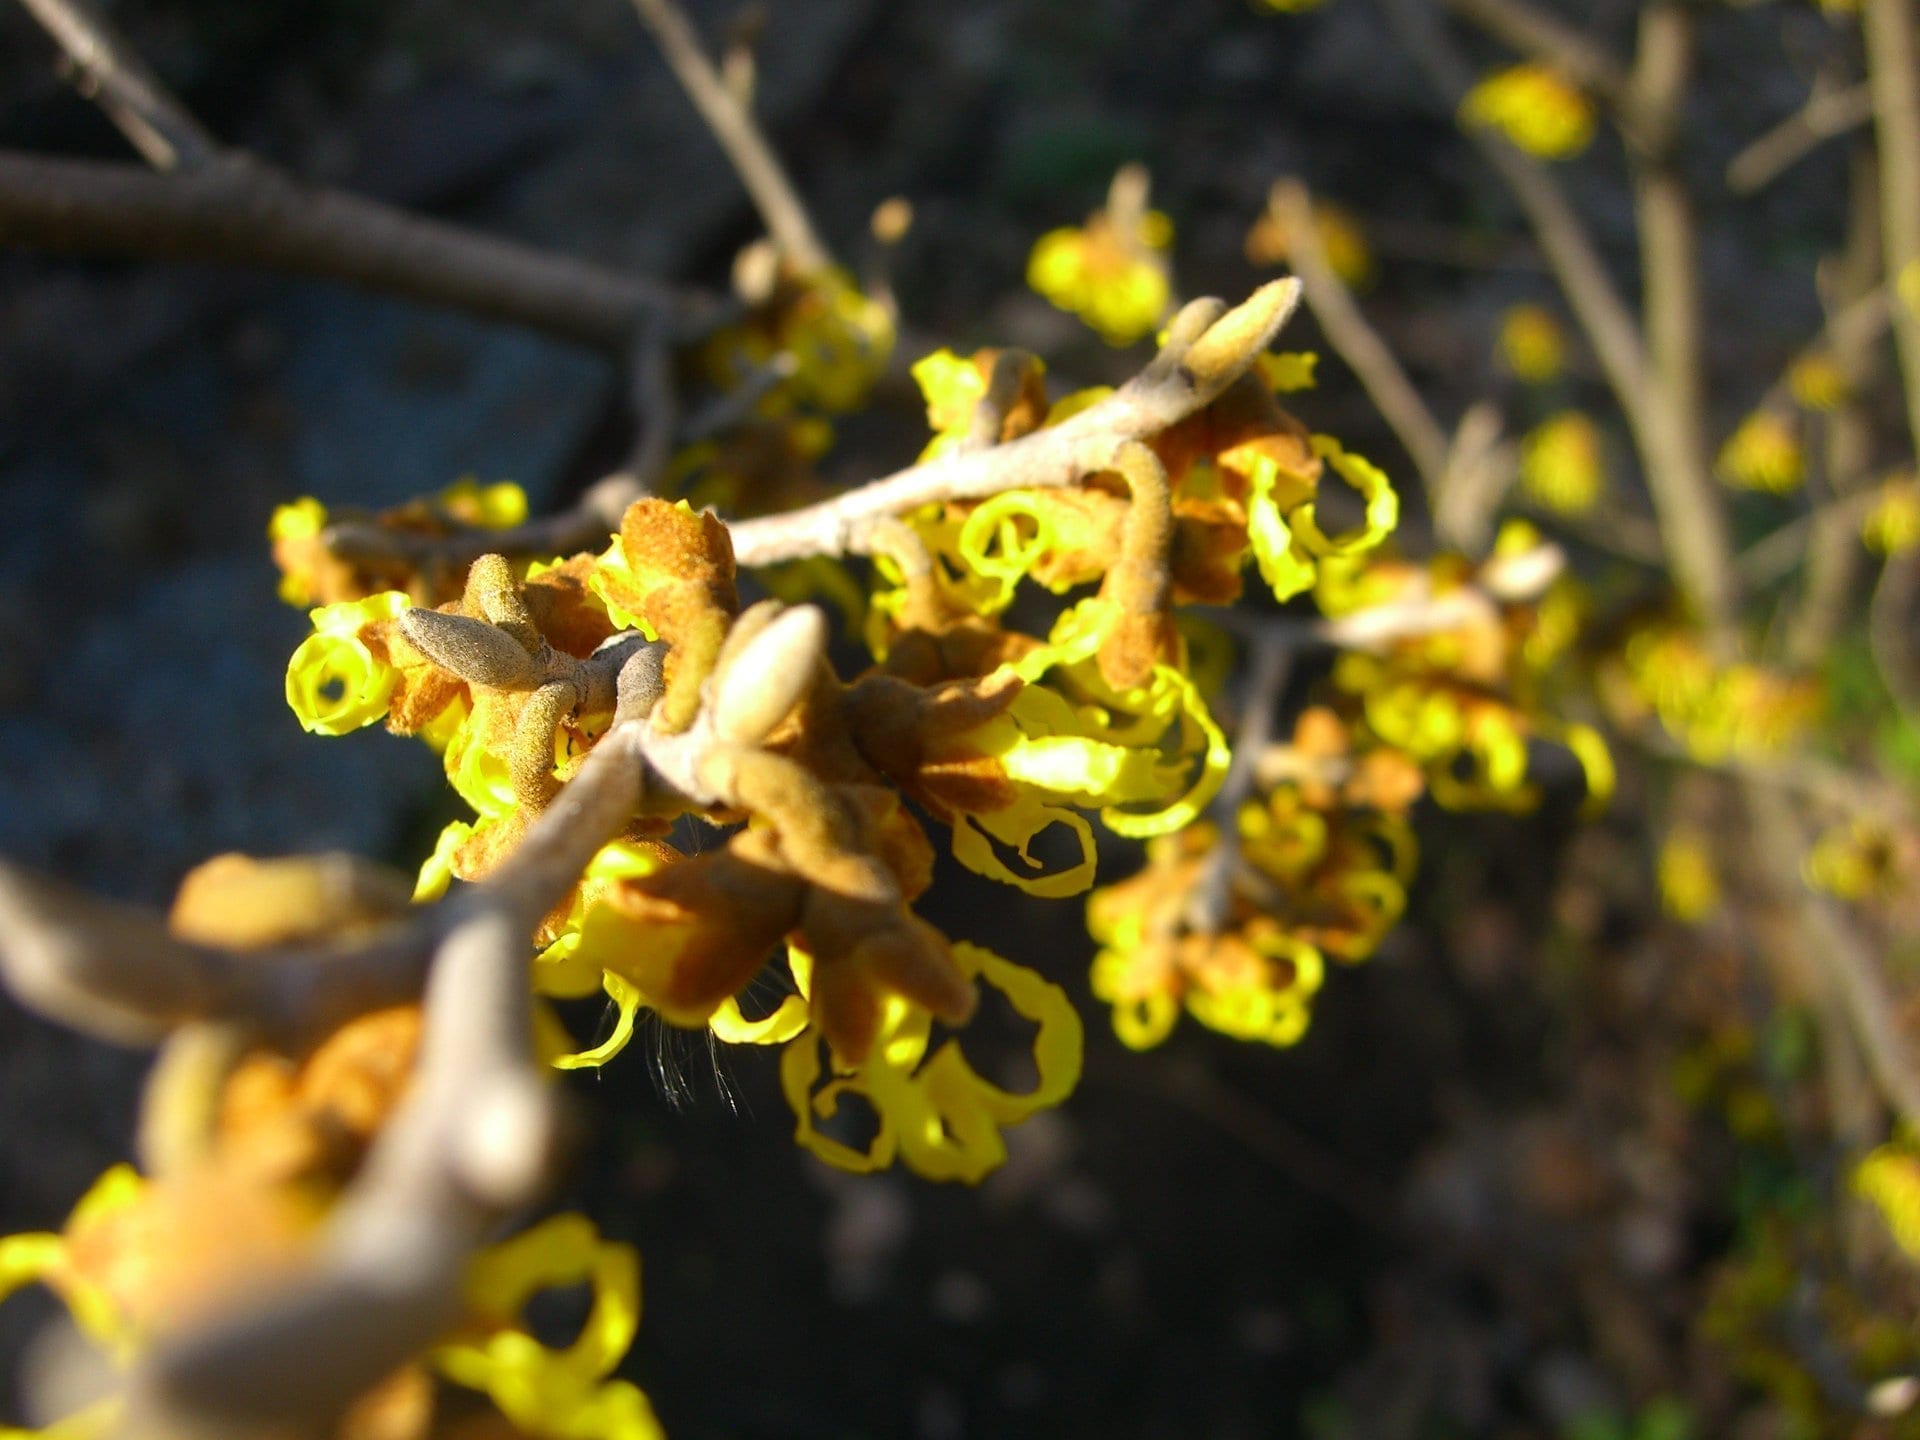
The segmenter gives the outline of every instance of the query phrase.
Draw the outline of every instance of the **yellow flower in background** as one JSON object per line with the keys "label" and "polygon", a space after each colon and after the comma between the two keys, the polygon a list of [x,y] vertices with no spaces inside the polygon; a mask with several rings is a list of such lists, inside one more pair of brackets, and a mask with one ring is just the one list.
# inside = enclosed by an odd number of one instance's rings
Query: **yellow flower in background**
{"label": "yellow flower in background", "polygon": [[483,485],[473,477],[464,477],[436,495],[435,503],[453,519],[475,528],[508,529],[523,524],[529,515],[529,501],[524,489],[516,483],[506,481]]}
{"label": "yellow flower in background", "polygon": [[1502,315],[1498,342],[1500,358],[1507,369],[1520,380],[1530,384],[1542,384],[1557,378],[1565,366],[1565,339],[1559,323],[1545,307],[1532,304],[1510,306]]}
{"label": "yellow flower in background", "polygon": [[397,670],[383,658],[377,657],[360,636],[364,627],[395,618],[411,604],[406,594],[390,590],[362,600],[320,607],[310,612],[315,631],[290,656],[286,679],[285,697],[304,729],[312,733],[338,736],[386,718],[390,699],[399,679]]}
{"label": "yellow flower in background", "polygon": [[1886,892],[1893,879],[1896,856],[1894,837],[1885,826],[1867,818],[1829,828],[1818,837],[1803,864],[1803,876],[1809,884],[1848,901],[1858,902]]}
{"label": "yellow flower in background", "polygon": [[1899,554],[1920,545],[1920,478],[1908,475],[1888,481],[1862,522],[1862,539],[1869,548],[1884,555]]}
{"label": "yellow flower in background", "polygon": [[1844,375],[1832,355],[1824,351],[1815,351],[1796,360],[1786,374],[1788,389],[1796,403],[1808,410],[1825,412],[1835,410],[1846,397],[1847,389]]}
{"label": "yellow flower in background", "polygon": [[1325,0],[1256,0],[1257,4],[1268,10],[1285,14],[1303,13],[1318,8]]}
{"label": "yellow flower in background", "polygon": [[1795,429],[1785,418],[1770,411],[1758,411],[1747,417],[1721,448],[1716,463],[1716,470],[1727,483],[1738,488],[1783,495],[1799,487],[1805,479],[1805,460]]}
{"label": "yellow flower in background", "polygon": [[1911,1259],[1920,1260],[1920,1157],[1911,1144],[1897,1141],[1881,1145],[1869,1153],[1854,1170],[1852,1189],[1875,1207],[1898,1245]]}
{"label": "yellow flower in background", "polygon": [[[1315,199],[1312,211],[1314,228],[1330,269],[1348,288],[1361,289],[1370,283],[1374,274],[1374,259],[1357,216],[1342,207]],[[1243,244],[1248,262],[1260,267],[1289,263],[1293,240],[1271,203],[1250,229]]]}
{"label": "yellow flower in background", "polygon": [[1522,63],[1483,79],[1471,88],[1460,104],[1459,117],[1463,124],[1498,130],[1516,146],[1542,159],[1563,160],[1579,155],[1591,143],[1595,130],[1595,111],[1587,96],[1556,69],[1543,63]]}
{"label": "yellow flower in background", "polygon": [[1146,210],[1128,227],[1105,209],[1091,217],[1084,227],[1063,227],[1043,235],[1030,253],[1026,275],[1029,286],[1059,308],[1077,315],[1112,345],[1125,346],[1156,330],[1172,299],[1166,254],[1174,235],[1171,219],[1159,211]]}
{"label": "yellow flower in background", "polygon": [[1690,829],[1676,829],[1668,835],[1661,848],[1657,863],[1657,880],[1663,907],[1667,914],[1684,923],[1696,923],[1712,913],[1720,906],[1722,896],[1717,874],[1705,837]]}
{"label": "yellow flower in background", "polygon": [[1534,428],[1522,441],[1519,476],[1522,492],[1559,514],[1578,515],[1590,511],[1599,499],[1605,480],[1597,428],[1589,416],[1577,411],[1563,411]]}

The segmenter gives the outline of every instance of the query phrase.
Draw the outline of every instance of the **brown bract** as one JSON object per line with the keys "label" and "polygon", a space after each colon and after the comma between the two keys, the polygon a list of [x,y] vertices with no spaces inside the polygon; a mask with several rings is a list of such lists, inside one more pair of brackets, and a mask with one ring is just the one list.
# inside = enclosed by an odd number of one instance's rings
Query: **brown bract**
{"label": "brown bract", "polygon": [[655,723],[672,732],[685,729],[699,706],[699,687],[711,671],[738,605],[732,545],[726,528],[716,516],[648,497],[636,502],[624,513],[618,543],[629,574],[603,569],[602,580],[612,601],[645,620],[670,647],[666,671],[666,690]]}

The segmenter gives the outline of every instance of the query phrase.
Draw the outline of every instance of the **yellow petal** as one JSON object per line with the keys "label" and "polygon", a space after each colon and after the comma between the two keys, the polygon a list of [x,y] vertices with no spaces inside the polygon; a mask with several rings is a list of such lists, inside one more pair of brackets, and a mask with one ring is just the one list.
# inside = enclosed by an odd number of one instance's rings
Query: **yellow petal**
{"label": "yellow petal", "polygon": [[551,1058],[553,1068],[564,1070],[598,1067],[624,1050],[631,1040],[642,997],[638,989],[612,971],[602,973],[602,982],[605,992],[618,1009],[614,1029],[606,1040],[588,1049]]}
{"label": "yellow petal", "polygon": [[[967,868],[1040,898],[1063,898],[1085,892],[1094,882],[1096,852],[1090,825],[1082,817],[1069,810],[1024,797],[1010,808],[984,815],[957,814],[952,829],[952,854]],[[1040,876],[1023,876],[1010,869],[1000,858],[991,840],[1015,849],[1021,859],[1037,869],[1040,865],[1028,855],[1031,840],[1041,832],[1054,824],[1066,825],[1078,842],[1081,859],[1069,868]]]}

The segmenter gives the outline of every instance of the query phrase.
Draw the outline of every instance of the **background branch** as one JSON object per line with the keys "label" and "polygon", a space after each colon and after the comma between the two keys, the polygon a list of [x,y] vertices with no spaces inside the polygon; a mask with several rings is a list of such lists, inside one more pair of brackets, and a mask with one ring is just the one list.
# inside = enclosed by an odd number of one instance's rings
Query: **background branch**
{"label": "background branch", "polygon": [[1439,496],[1446,477],[1450,447],[1447,436],[1385,343],[1367,322],[1329,262],[1313,218],[1312,202],[1304,183],[1284,179],[1271,187],[1270,204],[1287,237],[1288,258],[1303,285],[1305,297],[1329,342],[1352,369],[1408,453],[1424,485],[1430,514],[1437,514]]}
{"label": "background branch", "polygon": [[819,239],[799,197],[747,105],[745,97],[728,84],[711,61],[691,23],[673,0],[633,0],[635,9],[654,36],[673,71],[733,165],[760,214],[777,249],[801,274],[814,274],[828,267],[832,259]]}
{"label": "background branch", "polygon": [[160,259],[250,266],[346,282],[362,288],[522,325],[617,355],[625,355],[642,316],[657,309],[692,322],[712,309],[712,301],[592,264],[479,234],[346,193],[307,185],[251,157],[232,153],[191,174],[156,175],[131,165],[50,159],[0,152],[0,243],[71,255]]}
{"label": "background branch", "polygon": [[20,0],[24,7],[54,39],[66,56],[70,76],[81,93],[97,104],[149,164],[162,171],[190,171],[211,163],[222,151],[218,142],[148,68],[135,51],[88,0]]}

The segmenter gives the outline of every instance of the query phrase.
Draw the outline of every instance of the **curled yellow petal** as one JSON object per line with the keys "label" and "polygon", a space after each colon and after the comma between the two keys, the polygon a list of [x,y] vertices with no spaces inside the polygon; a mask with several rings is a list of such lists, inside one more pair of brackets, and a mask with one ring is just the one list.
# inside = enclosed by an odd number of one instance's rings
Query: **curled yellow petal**
{"label": "curled yellow petal", "polygon": [[[952,830],[952,853],[966,868],[1040,898],[1063,898],[1084,892],[1094,883],[1096,852],[1090,825],[1073,811],[1025,797],[1009,808],[983,815],[956,814]],[[1021,860],[1038,870],[1041,863],[1032,859],[1028,850],[1034,837],[1054,824],[1064,825],[1073,835],[1080,849],[1080,861],[1063,870],[1037,876],[1024,876],[1009,868],[996,851],[993,841],[1014,849]]]}
{"label": "curled yellow petal", "polygon": [[810,1022],[809,1004],[801,995],[789,995],[769,1014],[757,1020],[748,1020],[741,1011],[737,997],[726,997],[708,1021],[712,1034],[726,1043],[763,1045],[784,1044],[802,1033]]}
{"label": "curled yellow petal", "polygon": [[1304,504],[1289,517],[1295,535],[1312,554],[1351,556],[1374,548],[1396,528],[1399,516],[1399,499],[1385,473],[1366,459],[1345,450],[1333,437],[1315,434],[1312,438],[1313,450],[1360,494],[1365,503],[1365,516],[1360,528],[1329,538],[1317,526],[1314,503]]}
{"label": "curled yellow petal", "polygon": [[1138,812],[1110,807],[1101,812],[1102,823],[1114,833],[1135,839],[1167,833],[1185,827],[1203,813],[1224,780],[1232,759],[1229,744],[1192,681],[1169,666],[1157,665],[1149,685],[1161,694],[1174,697],[1182,727],[1192,726],[1202,740],[1199,769],[1191,788],[1157,811]]}
{"label": "curled yellow petal", "polygon": [[[554,1440],[660,1440],[661,1431],[644,1394],[627,1382],[606,1380],[633,1341],[639,1318],[639,1261],[631,1246],[603,1240],[584,1216],[563,1213],[478,1256],[469,1266],[465,1296],[482,1324],[474,1336],[458,1338],[435,1351],[431,1362],[447,1380],[486,1393],[506,1418],[528,1435]],[[544,1346],[522,1327],[521,1313],[537,1292],[585,1283],[592,1291],[589,1314],[572,1344],[558,1350]]]}
{"label": "curled yellow petal", "polygon": [[850,1093],[865,1097],[865,1090],[854,1079],[836,1079],[820,1087],[822,1041],[816,1032],[809,1031],[788,1044],[781,1054],[780,1075],[783,1092],[796,1118],[795,1142],[828,1164],[853,1173],[870,1173],[890,1166],[897,1149],[896,1133],[885,1115],[879,1115],[877,1128],[866,1150],[858,1150],[821,1132],[816,1121],[833,1119],[841,1096]]}
{"label": "curled yellow petal", "polygon": [[605,992],[617,1009],[615,1025],[607,1039],[588,1049],[554,1057],[549,1062],[555,1069],[568,1070],[598,1067],[619,1054],[630,1043],[642,997],[637,988],[614,972],[602,972],[602,982]]}
{"label": "curled yellow petal", "polygon": [[320,607],[310,613],[316,632],[301,643],[289,660],[285,688],[286,700],[305,730],[317,734],[340,735],[384,719],[399,675],[392,666],[376,658],[358,634],[367,625],[396,616],[410,604],[405,593],[389,591],[360,600]]}

